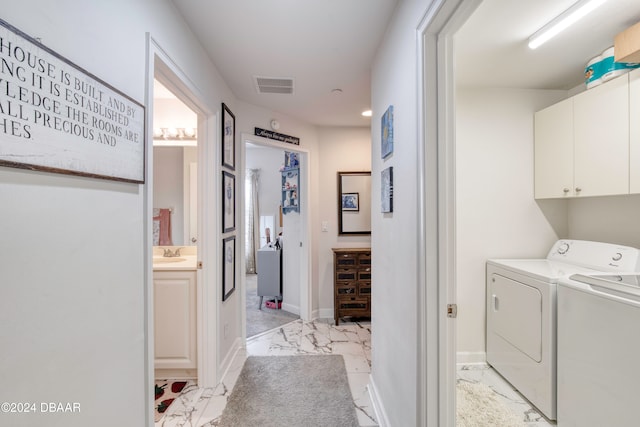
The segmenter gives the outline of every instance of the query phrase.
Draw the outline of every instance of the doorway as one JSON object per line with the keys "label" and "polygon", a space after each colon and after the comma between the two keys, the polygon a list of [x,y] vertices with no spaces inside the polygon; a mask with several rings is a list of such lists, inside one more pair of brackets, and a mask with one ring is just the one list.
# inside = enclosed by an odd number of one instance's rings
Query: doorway
{"label": "doorway", "polygon": [[[442,0],[434,2],[426,12],[417,28],[418,40],[418,56],[417,60],[420,100],[418,104],[419,128],[419,179],[424,189],[420,194],[419,207],[420,228],[423,232],[419,244],[419,257],[425,260],[418,273],[420,306],[424,308],[419,319],[419,335],[423,351],[418,366],[419,399],[426,402],[418,408],[420,425],[456,426],[456,323],[454,311],[447,308],[456,304],[456,246],[455,211],[456,207],[455,190],[455,107],[453,38],[455,34],[482,1]],[[438,235],[437,240],[426,237]]]}
{"label": "doorway", "polygon": [[[156,393],[156,408],[158,415],[162,413],[170,397],[168,390],[180,388],[179,384],[197,384],[197,280],[195,271],[197,266],[197,130],[198,120],[197,113],[192,110],[158,80],[154,80],[153,129],[153,240],[152,254],[154,297],[154,354]],[[175,270],[182,265],[184,270]]]}
{"label": "doorway", "polygon": [[[153,208],[166,208],[175,212],[182,211],[182,221],[173,220],[172,234],[175,238],[170,249],[183,247],[184,254],[189,253],[195,258],[195,269],[191,270],[195,278],[189,292],[183,291],[183,300],[193,301],[189,309],[189,324],[193,325],[195,369],[189,374],[199,387],[211,387],[218,383],[218,336],[216,319],[218,311],[218,289],[216,261],[218,257],[216,219],[203,213],[216,211],[219,189],[215,171],[210,168],[198,168],[197,164],[217,164],[213,147],[216,143],[215,134],[217,114],[211,111],[203,101],[204,97],[188,78],[155,41],[148,34],[147,82],[146,103],[149,109],[147,116],[147,182],[145,186],[145,214],[147,250],[146,288],[146,301],[147,381],[149,387],[153,390],[155,379],[155,344],[154,269],[153,257],[154,253]],[[155,206],[154,193],[154,179],[153,110],[160,107],[154,98],[156,94],[155,79],[175,96],[196,118],[195,124],[171,124],[167,126],[168,138],[181,139],[184,145],[180,147],[160,147],[182,158],[179,163],[168,154],[168,159],[181,167],[181,172],[173,175],[174,191],[183,193],[174,203]],[[166,174],[171,175],[167,169],[154,174],[164,180]],[[156,140],[163,139],[161,130],[156,130]],[[187,139],[193,147],[185,147]],[[162,90],[158,85],[158,93]]]}
{"label": "doorway", "polygon": [[[273,246],[278,239],[282,246],[282,302],[278,309],[272,311],[274,318],[256,326],[251,324],[252,320],[266,319],[265,313],[256,313],[261,298],[255,298],[250,287],[255,286],[260,274],[247,273],[247,264],[251,268],[251,262],[256,268],[262,239],[267,240],[265,230],[256,230],[255,244],[256,248],[255,262],[245,256],[241,267],[245,285],[243,296],[243,329],[246,338],[274,328],[267,326],[287,323],[296,319],[311,320],[311,301],[310,254],[311,240],[309,230],[309,195],[307,191],[309,180],[309,152],[294,145],[280,143],[256,136],[242,134],[242,162],[245,181],[252,174],[257,174],[260,182],[260,200],[258,217],[262,217],[262,222],[273,223],[273,228],[269,227],[269,238]],[[285,162],[285,152],[296,153],[300,163],[299,184],[299,213],[291,210],[287,200],[283,206],[282,199],[281,168]],[[247,243],[248,228],[243,220],[242,249],[244,255],[251,244]],[[241,211],[246,214],[249,208],[247,197],[248,188],[243,188],[242,207]],[[263,253],[265,261],[268,255]]]}

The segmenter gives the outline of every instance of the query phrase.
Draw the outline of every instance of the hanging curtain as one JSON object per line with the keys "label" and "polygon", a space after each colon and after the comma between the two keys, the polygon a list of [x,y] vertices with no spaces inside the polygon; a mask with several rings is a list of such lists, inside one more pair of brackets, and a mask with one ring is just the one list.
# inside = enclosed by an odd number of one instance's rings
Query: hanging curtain
{"label": "hanging curtain", "polygon": [[246,173],[245,192],[245,225],[246,233],[245,237],[246,257],[246,273],[257,274],[257,267],[256,262],[260,239],[259,228],[259,222],[260,218],[259,211],[258,195],[259,169],[247,169]]}

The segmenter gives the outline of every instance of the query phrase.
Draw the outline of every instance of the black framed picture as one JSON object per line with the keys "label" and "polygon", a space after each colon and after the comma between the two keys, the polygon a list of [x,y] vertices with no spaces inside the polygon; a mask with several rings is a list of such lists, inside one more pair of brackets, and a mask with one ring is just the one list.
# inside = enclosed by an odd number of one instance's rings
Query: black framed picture
{"label": "black framed picture", "polygon": [[359,211],[359,193],[354,192],[352,193],[342,193],[342,211]]}
{"label": "black framed picture", "polygon": [[223,209],[222,222],[223,233],[232,231],[236,229],[235,218],[235,176],[227,171],[222,171],[222,205]]}
{"label": "black framed picture", "polygon": [[227,106],[222,102],[222,165],[232,170],[235,170],[235,116]]}
{"label": "black framed picture", "polygon": [[222,300],[224,301],[232,294],[235,289],[236,272],[235,265],[235,260],[236,256],[235,251],[235,236],[224,238],[222,251],[223,255],[223,266],[222,270],[223,274]]}

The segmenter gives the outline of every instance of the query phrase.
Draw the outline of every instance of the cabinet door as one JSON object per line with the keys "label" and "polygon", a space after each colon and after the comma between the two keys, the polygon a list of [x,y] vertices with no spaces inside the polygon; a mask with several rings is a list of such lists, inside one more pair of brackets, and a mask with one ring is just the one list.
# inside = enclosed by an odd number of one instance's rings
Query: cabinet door
{"label": "cabinet door", "polygon": [[574,97],[574,190],[576,196],[596,196],[620,194],[628,194],[629,190],[629,104],[628,77],[625,75],[582,93]]}
{"label": "cabinet door", "polygon": [[195,272],[189,271],[164,271],[154,273],[155,364],[155,369],[197,369],[196,358],[196,279]]}
{"label": "cabinet door", "polygon": [[640,69],[632,71],[629,75],[629,100],[630,110],[629,114],[630,122],[630,161],[629,165],[630,181],[630,193],[640,193]]}
{"label": "cabinet door", "polygon": [[571,98],[553,105],[545,109],[535,113],[535,151],[534,156],[535,198],[557,198],[571,196],[573,187],[573,99]]}

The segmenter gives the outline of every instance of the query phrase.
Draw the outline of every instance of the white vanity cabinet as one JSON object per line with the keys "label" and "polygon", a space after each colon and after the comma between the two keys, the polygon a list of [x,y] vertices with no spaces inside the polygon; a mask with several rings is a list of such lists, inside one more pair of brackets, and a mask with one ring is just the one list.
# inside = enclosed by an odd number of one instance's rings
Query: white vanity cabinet
{"label": "white vanity cabinet", "polygon": [[535,113],[535,198],[553,198],[629,194],[629,84],[628,75],[624,75]]}
{"label": "white vanity cabinet", "polygon": [[196,280],[196,271],[183,270],[165,271],[154,270],[153,276],[154,288],[154,312],[155,360],[156,378],[195,378],[197,373],[196,310],[197,293]]}
{"label": "white vanity cabinet", "polygon": [[630,136],[629,134],[630,141],[629,154],[630,158],[629,169],[630,178],[629,183],[630,187],[629,192],[633,194],[640,193],[640,69],[636,69],[629,73],[629,97]]}

